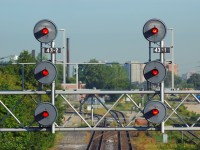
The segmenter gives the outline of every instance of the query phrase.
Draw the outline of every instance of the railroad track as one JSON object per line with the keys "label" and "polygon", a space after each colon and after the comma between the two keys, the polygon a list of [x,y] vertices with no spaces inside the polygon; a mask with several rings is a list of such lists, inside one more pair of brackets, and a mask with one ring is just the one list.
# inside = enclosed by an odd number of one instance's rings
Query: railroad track
{"label": "railroad track", "polygon": [[104,133],[104,131],[95,131],[93,132],[88,145],[87,148],[87,150],[101,150],[102,146],[102,142]]}
{"label": "railroad track", "polygon": [[[189,139],[191,143],[198,144],[200,143],[200,136],[193,131],[180,131],[180,133],[184,135],[187,139]],[[184,126],[180,123],[176,124],[176,126],[182,127]],[[175,120],[171,118],[169,119],[175,123],[177,123],[177,119],[175,122]]]}
{"label": "railroad track", "polygon": [[[131,142],[131,140],[130,131],[94,131],[91,136],[87,149],[88,150],[132,150],[133,148]],[[126,124],[126,119],[123,113],[119,111],[113,110],[110,112],[113,113],[118,120],[119,127],[120,126],[122,126]],[[106,121],[105,119],[102,125],[102,126],[106,127]]]}
{"label": "railroad track", "polygon": [[[102,148],[102,144],[104,133],[106,131],[94,131],[91,136],[89,143],[87,147],[87,150],[101,150]],[[106,120],[104,120],[103,124],[100,126],[104,126],[105,128],[106,124]]]}
{"label": "railroad track", "polygon": [[[134,149],[132,147],[131,140],[130,131],[117,131],[118,133],[117,132],[118,136],[118,150],[130,150]],[[123,113],[119,111],[113,110],[112,112],[115,114],[119,121],[121,126],[122,126],[126,125],[127,121],[126,123],[126,119]]]}

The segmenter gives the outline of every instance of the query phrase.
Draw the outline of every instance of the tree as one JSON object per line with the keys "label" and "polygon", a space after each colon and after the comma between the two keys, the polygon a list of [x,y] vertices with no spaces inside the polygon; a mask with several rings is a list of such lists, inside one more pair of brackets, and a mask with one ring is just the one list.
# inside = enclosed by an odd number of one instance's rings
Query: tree
{"label": "tree", "polygon": [[200,88],[200,74],[196,73],[194,73],[194,75],[193,73],[187,81],[187,83],[192,84],[193,84],[194,89],[199,90]]}
{"label": "tree", "polygon": [[[23,125],[19,124],[8,112],[4,107],[1,107],[0,112],[0,128],[8,127],[13,128],[24,126],[28,127],[31,126],[38,126],[38,123],[34,121],[34,111],[39,102],[37,95],[0,95],[0,99],[13,113],[20,121]],[[18,150],[37,149],[43,150],[47,149],[52,146],[54,142],[55,134],[51,134],[50,132],[0,132],[0,149],[5,150],[14,149]],[[6,64],[0,67],[0,90],[21,90],[22,76],[21,77],[22,69],[22,64],[14,65],[8,63],[4,63]],[[24,65],[25,84],[26,90],[33,90],[38,88],[38,82],[34,78],[33,70],[34,71],[35,64],[31,65]],[[35,62],[35,60],[28,51],[24,51],[20,53],[18,61],[20,63]],[[58,110],[58,114],[59,114],[57,123],[61,123],[61,118],[63,115],[64,108],[62,101],[56,98],[56,106]],[[50,99],[48,95],[42,95],[42,101],[49,101]]]}
{"label": "tree", "polygon": [[[36,88],[38,84],[33,75],[34,67],[35,69],[35,64],[22,64],[17,66],[20,68],[18,68],[19,72],[18,72],[21,76],[21,78],[23,78],[22,75],[23,70],[24,72],[25,88],[26,89],[38,89]],[[36,59],[33,57],[32,56],[28,51],[29,50],[23,50],[20,54],[18,58],[17,63],[36,63]]]}
{"label": "tree", "polygon": [[[86,88],[90,88],[104,89],[123,90],[128,89],[129,83],[128,79],[128,75],[124,68],[118,64],[105,65],[99,64],[89,64],[85,65],[79,65],[79,72],[78,70],[79,76],[79,81],[85,82],[86,84]],[[98,63],[98,61],[94,59],[92,59],[88,62],[93,63]]]}
{"label": "tree", "polygon": [[[167,75],[164,81],[165,85],[165,87],[169,87],[167,88],[171,87],[172,83],[172,76],[170,75],[172,75],[170,71],[169,72],[168,70]],[[174,85],[176,89],[178,86],[179,85],[183,82],[182,81],[181,77],[177,76],[178,75],[174,75]]]}
{"label": "tree", "polygon": [[118,64],[114,64],[110,66],[107,66],[107,67],[105,71],[105,89],[124,90],[127,90],[129,87],[129,83],[128,74],[123,66],[121,66]]}
{"label": "tree", "polygon": [[27,51],[29,50],[23,50],[23,52],[21,52],[18,58],[17,62],[20,63],[28,63],[35,62],[35,58],[31,57],[33,56]]}
{"label": "tree", "polygon": [[[86,88],[90,88],[90,89],[94,88],[94,87],[99,89],[103,88],[103,73],[102,71],[104,70],[104,66],[102,65],[98,65],[90,64],[92,65],[86,64],[88,65],[79,65],[79,71],[78,69],[79,77],[79,81],[85,82],[86,84]],[[98,61],[94,59],[93,59],[88,62],[90,63],[98,63]]]}

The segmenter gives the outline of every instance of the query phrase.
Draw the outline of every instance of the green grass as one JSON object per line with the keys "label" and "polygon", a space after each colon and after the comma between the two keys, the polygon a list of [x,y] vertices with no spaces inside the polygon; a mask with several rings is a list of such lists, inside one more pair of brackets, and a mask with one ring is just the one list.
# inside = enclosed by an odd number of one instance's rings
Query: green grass
{"label": "green grass", "polygon": [[134,137],[132,138],[132,142],[136,147],[137,150],[161,150],[159,149],[166,150],[198,150],[199,146],[200,145],[195,145],[191,143],[182,142],[184,143],[178,143],[176,137],[175,137],[169,133],[168,134],[168,143],[163,143],[162,140],[162,134],[159,132],[152,132],[154,131],[149,132],[150,136],[147,136],[145,133],[145,131],[140,131],[138,137]]}

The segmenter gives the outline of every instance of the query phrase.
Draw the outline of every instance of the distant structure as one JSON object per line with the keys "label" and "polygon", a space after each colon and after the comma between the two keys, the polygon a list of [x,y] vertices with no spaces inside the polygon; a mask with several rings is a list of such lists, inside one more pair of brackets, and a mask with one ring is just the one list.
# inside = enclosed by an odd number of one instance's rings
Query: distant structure
{"label": "distant structure", "polygon": [[32,57],[35,58],[35,50],[32,50],[31,53]]}
{"label": "distant structure", "polygon": [[[77,83],[69,83],[63,84],[62,82],[61,86],[63,89],[65,86],[67,90],[76,90],[77,86]],[[85,89],[86,84],[85,84],[80,81],[78,83],[78,89]]]}
{"label": "distant structure", "polygon": [[143,70],[145,66],[146,65],[137,61],[129,61],[125,63],[124,67],[125,67],[127,71],[129,76],[129,81],[130,79],[131,83],[135,82],[142,83],[145,81],[143,74]]}
{"label": "distant structure", "polygon": [[[87,84],[85,84],[80,81],[79,81],[78,85],[78,89],[77,88],[77,84],[75,83],[69,83],[63,84],[62,82],[61,86],[64,90],[65,87],[67,90],[78,90],[79,89],[80,91],[80,89],[84,90],[86,85]],[[80,100],[85,98],[86,96],[86,94],[79,94],[81,95],[74,94],[76,95],[71,94],[73,95],[68,95],[67,97],[69,100],[80,101]]]}
{"label": "distant structure", "polygon": [[184,80],[188,80],[192,74],[196,73],[196,71],[191,71],[189,72],[188,72],[182,75],[182,79]]}
{"label": "distant structure", "polygon": [[[174,73],[177,77],[178,75],[178,65],[176,64],[174,64]],[[168,71],[172,72],[172,64],[167,64],[167,66],[166,67]]]}
{"label": "distant structure", "polygon": [[19,56],[17,55],[8,55],[10,56],[0,57],[0,61],[6,59],[10,59],[8,60],[15,63],[18,59]]}

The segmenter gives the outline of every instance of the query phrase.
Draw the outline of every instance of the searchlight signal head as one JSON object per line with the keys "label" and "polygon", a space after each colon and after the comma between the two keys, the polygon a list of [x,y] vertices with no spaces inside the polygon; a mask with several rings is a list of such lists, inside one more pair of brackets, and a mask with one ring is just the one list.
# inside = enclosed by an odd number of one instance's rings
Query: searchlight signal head
{"label": "searchlight signal head", "polygon": [[49,115],[48,111],[43,111],[42,113],[42,117],[47,118]]}
{"label": "searchlight signal head", "polygon": [[167,113],[167,109],[164,103],[160,101],[152,100],[150,101],[148,101],[144,107],[143,113],[145,118],[145,119],[154,124],[158,124],[164,121],[166,117]]}
{"label": "searchlight signal head", "polygon": [[144,68],[143,73],[144,77],[147,81],[152,83],[155,84],[161,83],[163,80],[164,82],[164,80],[166,76],[166,69],[164,65],[165,64],[160,63],[162,62],[156,61],[151,61],[147,63]]}
{"label": "searchlight signal head", "polygon": [[34,76],[37,81],[43,84],[50,84],[56,79],[57,71],[56,66],[50,62],[48,61],[43,61],[39,63],[38,63],[35,68],[34,71]]}
{"label": "searchlight signal head", "polygon": [[154,34],[154,35],[158,33],[159,29],[158,31],[158,28],[154,27],[151,29],[152,34]]}
{"label": "searchlight signal head", "polygon": [[158,43],[156,42],[161,42],[164,38],[167,32],[167,28],[165,24],[161,20],[157,19],[151,19],[147,21],[143,27],[143,34],[146,40],[148,40],[149,42]]}
{"label": "searchlight signal head", "polygon": [[151,72],[153,76],[157,76],[159,73],[158,69],[153,69]]}
{"label": "searchlight signal head", "polygon": [[53,124],[56,121],[58,114],[57,108],[55,106],[48,102],[43,102],[45,103],[41,103],[36,107],[34,115],[35,119],[35,121],[36,121],[41,125],[45,126],[49,126]]}
{"label": "searchlight signal head", "polygon": [[44,43],[48,43],[53,42],[54,38],[55,39],[57,35],[57,28],[55,24],[51,21],[46,19],[42,19],[44,20],[41,20],[35,24],[33,31],[33,33],[35,37],[39,42]]}
{"label": "searchlight signal head", "polygon": [[42,70],[42,75],[44,76],[48,76],[49,75],[49,71],[47,69],[43,69],[45,70]]}
{"label": "searchlight signal head", "polygon": [[47,29],[46,27],[41,30],[41,31],[43,35],[47,35],[49,32],[48,27]]}
{"label": "searchlight signal head", "polygon": [[159,110],[155,108],[156,109],[152,109],[152,115],[153,115],[155,116],[159,114]]}

